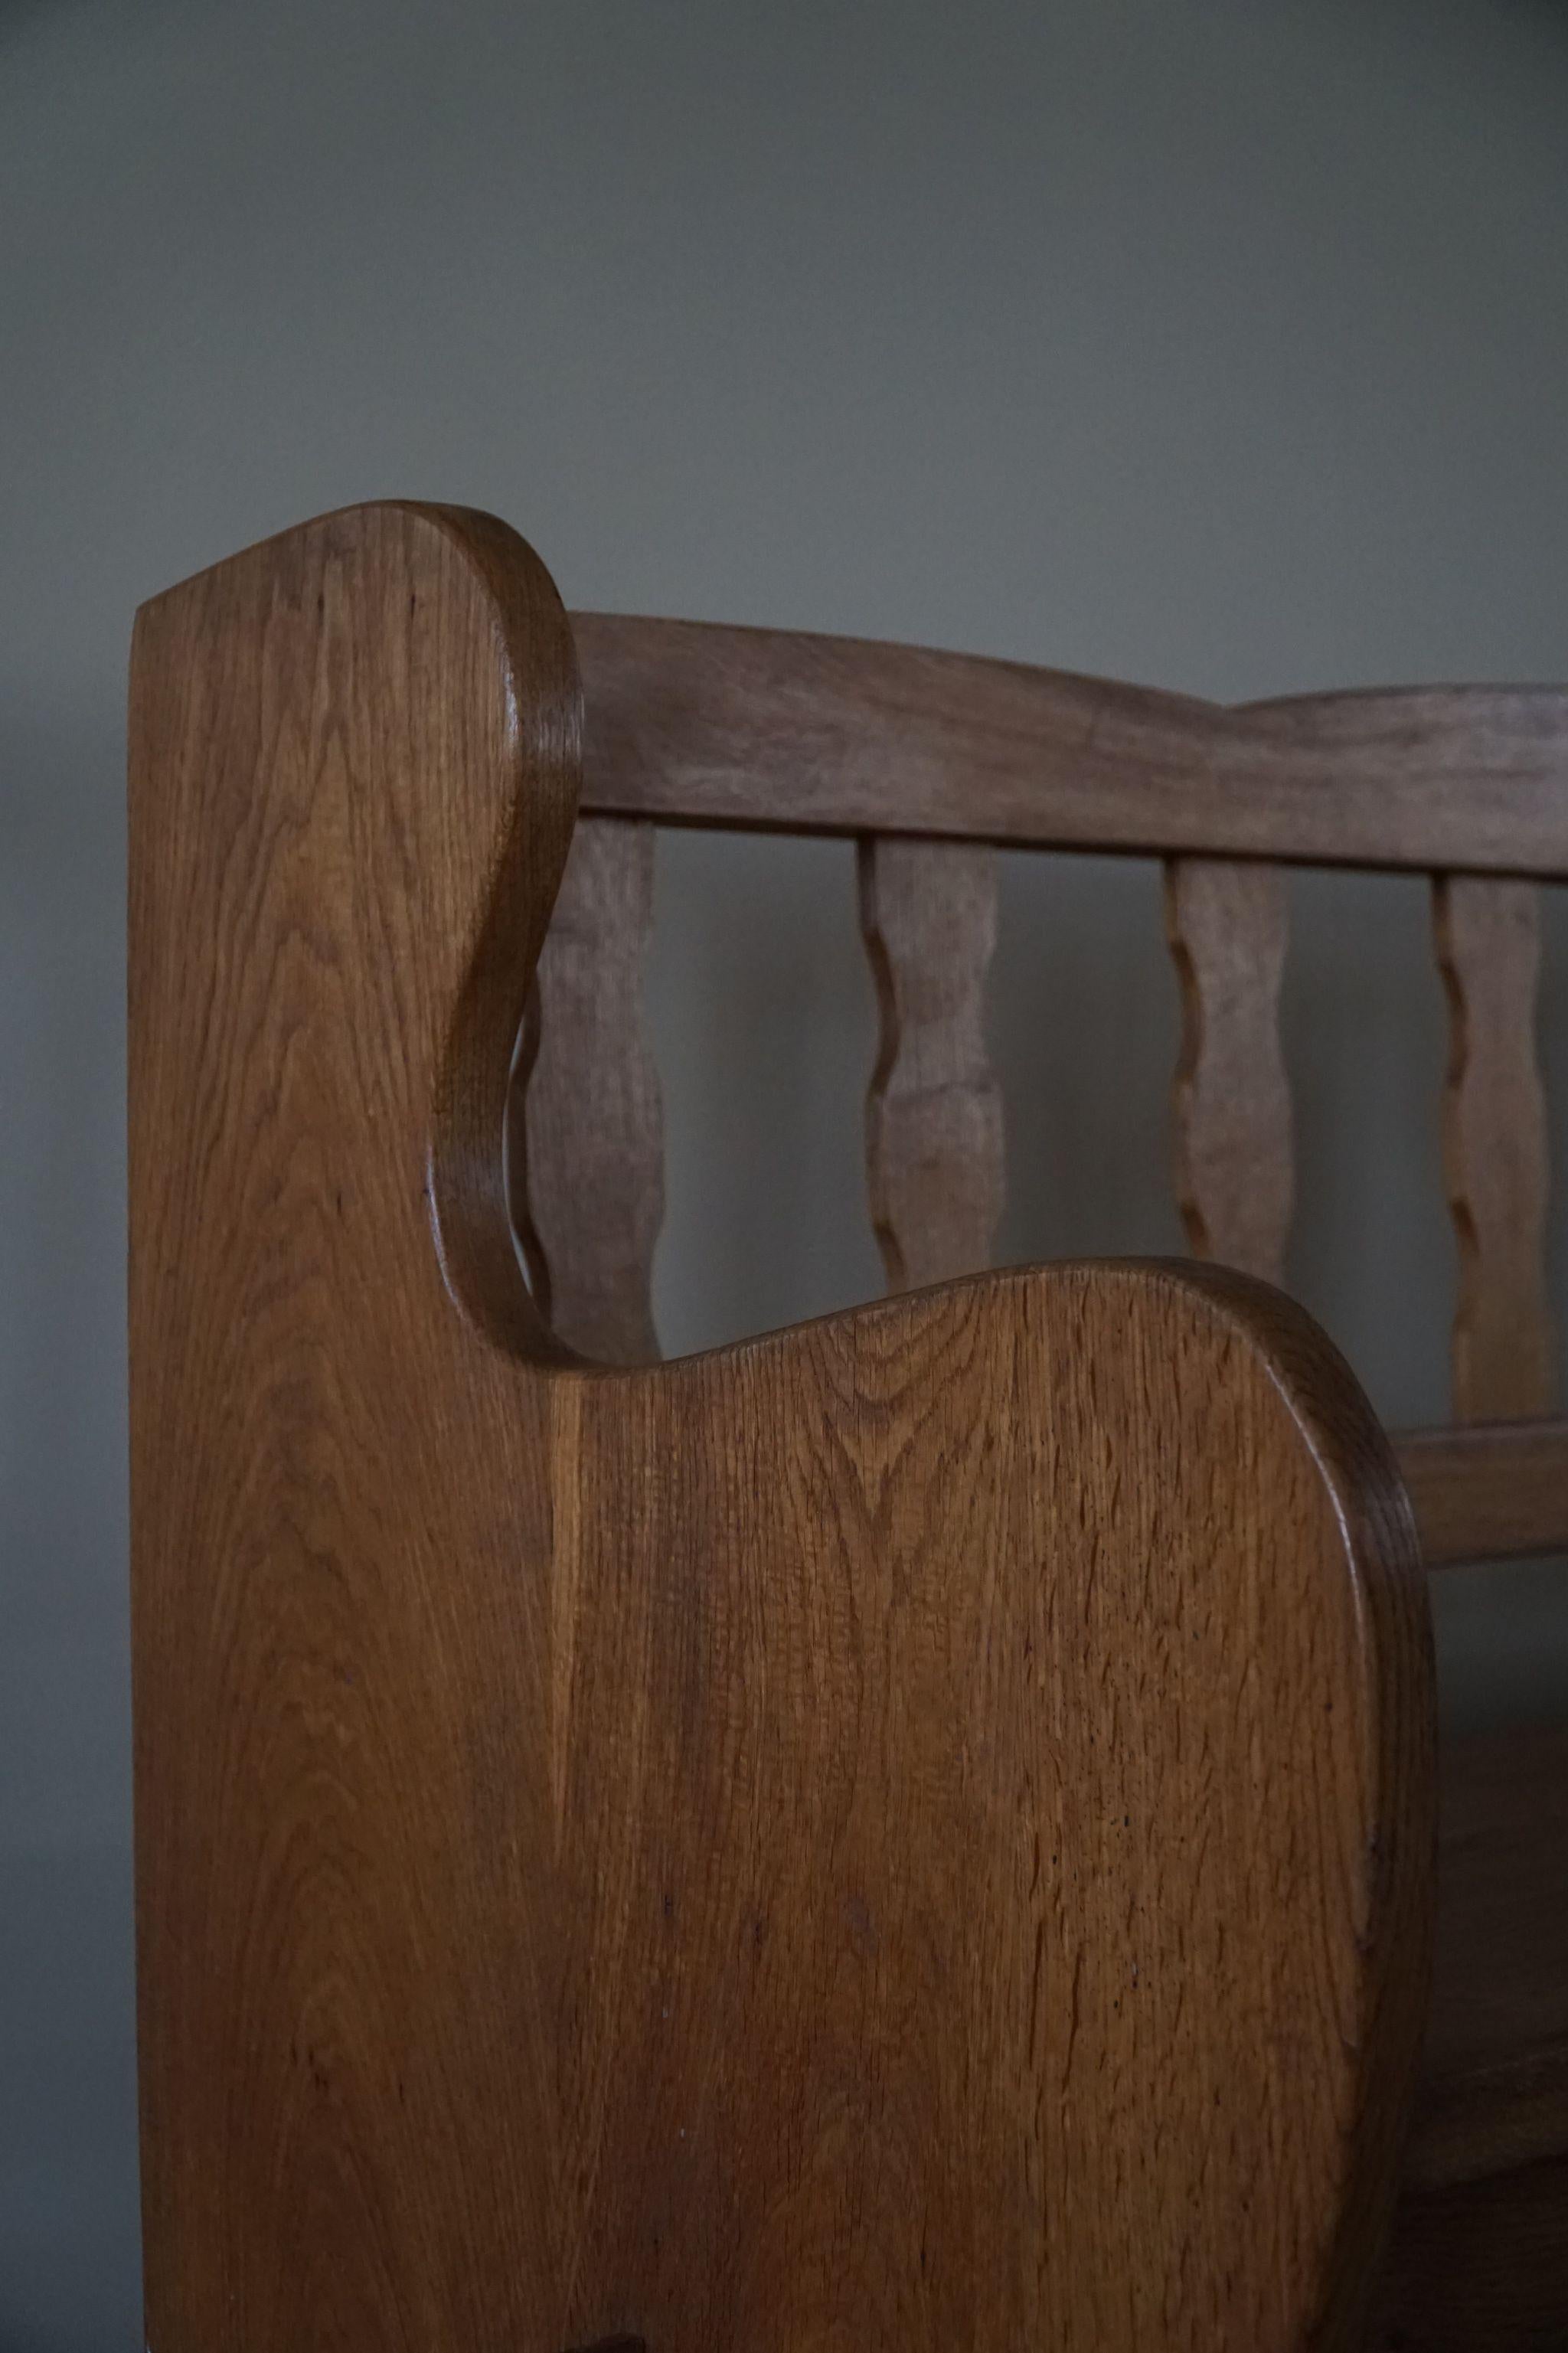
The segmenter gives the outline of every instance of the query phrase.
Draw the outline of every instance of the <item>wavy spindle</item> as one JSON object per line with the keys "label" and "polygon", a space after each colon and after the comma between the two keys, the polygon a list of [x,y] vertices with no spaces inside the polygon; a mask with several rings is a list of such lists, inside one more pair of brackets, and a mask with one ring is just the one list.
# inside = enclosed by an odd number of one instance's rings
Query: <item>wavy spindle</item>
{"label": "wavy spindle", "polygon": [[1167,935],[1181,983],[1184,1030],[1173,1093],[1175,1185],[1185,1232],[1194,1253],[1277,1282],[1281,1281],[1294,1194],[1291,1102],[1279,1029],[1279,999],[1288,934],[1288,910],[1282,876],[1270,863],[1183,857],[1168,860],[1164,874]]}
{"label": "wavy spindle", "polygon": [[890,1292],[933,1282],[987,1267],[1005,1195],[1003,1114],[999,1084],[988,1060],[984,1035],[984,989],[996,932],[996,859],[990,849],[870,835],[858,842],[861,929],[877,984],[881,1039],[867,1103],[868,1177],[871,1212]]}
{"label": "wavy spindle", "polygon": [[1442,1124],[1446,1183],[1458,1245],[1458,1299],[1453,1337],[1453,1406],[1459,1420],[1501,1419],[1547,1414],[1553,1404],[1552,1334],[1546,1301],[1544,1250],[1548,1175],[1544,1095],[1536,1056],[1535,1008],[1540,959],[1539,889],[1532,882],[1453,873],[1434,878],[1436,950],[1448,1003],[1450,1050]]}
{"label": "wavy spindle", "polygon": [[654,840],[651,824],[612,818],[578,819],[520,1040],[509,1111],[509,1178],[514,1222],[536,1298],[556,1337],[585,1356],[619,1363],[656,1360],[659,1355],[651,1306],[652,1263],[664,1208],[662,1108],[644,1016],[643,970],[653,922]]}

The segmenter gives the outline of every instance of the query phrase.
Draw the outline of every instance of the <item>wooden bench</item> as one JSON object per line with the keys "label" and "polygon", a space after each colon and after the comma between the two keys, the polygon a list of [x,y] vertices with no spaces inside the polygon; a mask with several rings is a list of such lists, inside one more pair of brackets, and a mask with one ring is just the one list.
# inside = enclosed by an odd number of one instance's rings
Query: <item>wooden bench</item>
{"label": "wooden bench", "polygon": [[[151,2353],[408,2343],[546,2353],[624,2339],[666,2353],[818,2347],[1091,2347],[1540,2346],[1568,2343],[1568,1733],[1528,1725],[1445,1756],[1434,1983],[1427,1996],[1435,1798],[1426,1567],[1568,1550],[1568,1422],[1557,1417],[1542,1266],[1547,1156],[1533,1039],[1539,888],[1568,878],[1568,695],[1479,688],[1323,697],[1237,709],[1002,663],[848,640],[562,612],[544,572],[502,526],[450,511],[385,505],[323,518],[144,607],[132,681],[132,1483],[144,2186]],[[658,824],[853,836],[882,1032],[867,1107],[869,1204],[893,1301],[665,1367],[649,1290],[664,1189],[658,1091],[639,1002]],[[1442,1129],[1458,1260],[1452,1426],[1386,1440],[1335,1353],[1276,1291],[1292,1208],[1291,1112],[1276,1017],[1287,935],[1280,868],[1299,862],[1428,872],[1453,1042]],[[1185,1025],[1174,1098],[1177,1197],[1196,1261],[985,1273],[1004,1190],[1002,1109],[984,1040],[998,846],[1160,856]]]}

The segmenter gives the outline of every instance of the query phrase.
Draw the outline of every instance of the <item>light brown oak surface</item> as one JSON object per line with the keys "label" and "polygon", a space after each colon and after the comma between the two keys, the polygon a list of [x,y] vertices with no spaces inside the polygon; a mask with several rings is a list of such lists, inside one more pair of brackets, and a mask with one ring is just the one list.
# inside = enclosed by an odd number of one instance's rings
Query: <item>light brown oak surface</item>
{"label": "light brown oak surface", "polygon": [[1394,2179],[1424,2004],[1432,1799],[1429,1643],[1413,1528],[1387,1445],[1342,1365],[1297,1310],[1243,1278],[1173,1266],[1019,1270],[900,1300],[682,1364],[613,1373],[573,1366],[530,1301],[513,1247],[500,1152],[509,1063],[572,820],[578,719],[569,631],[545,575],[511,533],[447,512],[382,507],[325,519],[167,594],[140,617],[133,680],[132,814],[132,1482],[139,1946],[148,2326],[153,2353],[551,2353],[630,2335],[658,2353],[1307,2347],[1352,2345]]}

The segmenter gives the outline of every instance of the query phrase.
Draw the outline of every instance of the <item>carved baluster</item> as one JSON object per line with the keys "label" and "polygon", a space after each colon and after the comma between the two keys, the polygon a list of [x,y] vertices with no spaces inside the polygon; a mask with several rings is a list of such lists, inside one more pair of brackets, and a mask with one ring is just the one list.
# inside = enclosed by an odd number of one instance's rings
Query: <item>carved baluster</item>
{"label": "carved baluster", "polygon": [[1294,1191],[1291,1105],[1279,1029],[1279,997],[1289,927],[1283,879],[1276,867],[1262,863],[1182,857],[1167,860],[1165,874],[1167,934],[1181,982],[1184,1029],[1173,1095],[1175,1184],[1184,1227],[1193,1252],[1278,1282],[1282,1275]]}
{"label": "carved baluster", "polygon": [[664,1208],[662,1115],[658,1077],[647,1040],[642,998],[643,966],[651,933],[654,848],[651,824],[611,818],[579,818],[520,1041],[509,1110],[508,1158],[513,1220],[540,1307],[559,1338],[586,1356],[623,1363],[658,1358],[650,1294],[652,1261]]}
{"label": "carved baluster", "polygon": [[1444,1170],[1458,1245],[1459,1286],[1453,1339],[1453,1388],[1456,1416],[1464,1420],[1524,1417],[1550,1412],[1553,1398],[1552,1339],[1545,1292],[1544,1241],[1548,1176],[1544,1102],[1535,1048],[1535,1003],[1540,955],[1538,887],[1526,881],[1451,874],[1434,878],[1436,946],[1450,1012],[1450,1053],[1443,1114]]}
{"label": "carved baluster", "polygon": [[870,1208],[890,1291],[907,1289],[986,1267],[1004,1198],[1004,1137],[1000,1088],[987,1059],[984,1020],[984,988],[996,928],[996,860],[990,849],[868,835],[859,840],[858,867],[862,929],[876,981],[880,1018],[879,1050],[868,1097],[867,1138]]}

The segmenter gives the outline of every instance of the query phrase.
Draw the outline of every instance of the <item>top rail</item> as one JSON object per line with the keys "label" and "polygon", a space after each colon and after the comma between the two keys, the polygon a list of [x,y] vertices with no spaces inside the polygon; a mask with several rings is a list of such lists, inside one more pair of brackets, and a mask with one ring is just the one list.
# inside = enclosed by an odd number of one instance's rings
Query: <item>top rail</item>
{"label": "top rail", "polygon": [[1030,847],[1263,858],[1306,864],[1505,873],[1568,880],[1568,691],[1548,687],[1441,687],[1321,695],[1238,707],[992,659],[861,640],[652,618],[573,615],[586,703],[585,811],[699,826],[846,834],[892,832]]}

